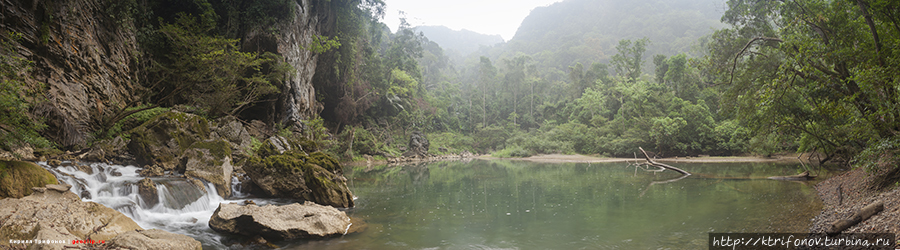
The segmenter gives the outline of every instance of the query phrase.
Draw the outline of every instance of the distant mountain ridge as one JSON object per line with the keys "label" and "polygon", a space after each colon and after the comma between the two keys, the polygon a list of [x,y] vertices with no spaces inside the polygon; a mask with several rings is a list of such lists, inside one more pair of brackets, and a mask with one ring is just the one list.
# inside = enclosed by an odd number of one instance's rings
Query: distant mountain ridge
{"label": "distant mountain ridge", "polygon": [[537,7],[523,20],[514,37],[506,44],[509,50],[542,57],[553,54],[552,58],[538,59],[545,62],[545,66],[567,67],[576,62],[605,62],[616,53],[615,47],[621,39],[637,40],[646,37],[651,41],[644,56],[651,57],[655,54],[671,55],[690,51],[700,38],[723,26],[720,19],[726,5],[725,0],[631,0],[627,1],[611,0],[568,0],[541,7]]}
{"label": "distant mountain ridge", "polygon": [[503,38],[499,35],[487,35],[464,29],[460,30],[453,30],[444,26],[419,26],[414,28],[415,30],[423,33],[429,40],[433,41],[439,45],[445,50],[454,50],[463,55],[467,55],[478,50],[482,46],[490,46],[504,42]]}

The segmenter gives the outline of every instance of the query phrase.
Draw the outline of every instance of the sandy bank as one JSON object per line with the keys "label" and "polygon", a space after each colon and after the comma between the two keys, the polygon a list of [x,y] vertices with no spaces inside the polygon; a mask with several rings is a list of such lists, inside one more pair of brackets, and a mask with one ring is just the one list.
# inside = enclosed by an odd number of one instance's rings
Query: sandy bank
{"label": "sandy bank", "polygon": [[[581,155],[547,154],[521,158],[499,158],[488,156],[482,156],[477,158],[482,159],[496,159],[519,160],[547,163],[597,163],[646,161],[642,158],[612,158]],[[797,157],[793,156],[771,157],[772,158],[760,157],[726,156],[727,157],[714,156],[709,157],[690,157],[686,158],[680,157],[655,159],[655,161],[673,163],[728,163],[751,162],[798,162]]]}

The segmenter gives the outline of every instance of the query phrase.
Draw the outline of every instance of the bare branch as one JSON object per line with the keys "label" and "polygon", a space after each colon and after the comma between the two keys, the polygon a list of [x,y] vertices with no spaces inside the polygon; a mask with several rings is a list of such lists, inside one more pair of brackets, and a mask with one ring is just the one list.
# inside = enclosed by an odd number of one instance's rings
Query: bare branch
{"label": "bare branch", "polygon": [[762,41],[766,41],[783,42],[783,40],[778,38],[766,37],[757,37],[752,39],[737,53],[733,59],[733,67],[731,71],[731,78],[729,82],[729,86],[733,83],[734,75],[735,70],[736,72],[737,59],[745,53],[754,42],[762,40]]}

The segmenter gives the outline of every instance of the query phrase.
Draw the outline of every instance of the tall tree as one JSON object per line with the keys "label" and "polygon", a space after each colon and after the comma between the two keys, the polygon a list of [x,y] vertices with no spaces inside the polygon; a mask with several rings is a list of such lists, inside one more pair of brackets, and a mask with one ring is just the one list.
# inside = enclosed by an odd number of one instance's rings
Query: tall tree
{"label": "tall tree", "polygon": [[617,76],[633,82],[640,78],[642,73],[643,59],[643,55],[647,48],[647,45],[651,42],[646,38],[633,41],[626,39],[620,40],[618,45],[616,46],[617,54],[613,56],[610,61],[614,68]]}
{"label": "tall tree", "polygon": [[840,154],[850,155],[875,140],[900,135],[900,96],[898,92],[898,79],[895,74],[900,68],[900,50],[900,31],[895,14],[898,7],[882,1],[867,0],[851,1],[824,1],[802,0],[772,1],[730,0],[723,20],[733,26],[715,33],[709,45],[711,68],[705,71],[714,73],[712,81],[729,87],[725,100],[729,100],[726,104],[746,122],[759,131],[771,129],[801,138],[801,149],[818,149],[831,155]]}

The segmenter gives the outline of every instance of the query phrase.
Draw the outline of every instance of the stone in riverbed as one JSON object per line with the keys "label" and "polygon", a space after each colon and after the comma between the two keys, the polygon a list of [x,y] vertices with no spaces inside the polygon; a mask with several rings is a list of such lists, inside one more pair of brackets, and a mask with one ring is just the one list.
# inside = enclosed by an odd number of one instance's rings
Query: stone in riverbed
{"label": "stone in riverbed", "polygon": [[141,198],[145,204],[146,208],[151,208],[155,206],[155,205],[159,203],[158,195],[158,191],[154,182],[148,178],[145,178],[138,182],[138,193]]}
{"label": "stone in riverbed", "polygon": [[318,238],[341,235],[345,234],[351,224],[350,219],[345,213],[333,207],[319,205],[308,201],[303,204],[296,203],[282,206],[270,205],[263,206],[251,205],[244,206],[228,203],[221,203],[209,221],[209,227],[217,231],[252,236],[261,236],[268,240],[281,240],[303,238]]}
{"label": "stone in riverbed", "polygon": [[184,235],[176,234],[157,229],[152,229],[150,230],[135,230],[124,233],[118,235],[110,241],[112,246],[127,249],[194,249],[199,250],[203,248],[200,242],[190,237]]}
{"label": "stone in riverbed", "polygon": [[62,240],[84,239],[105,240],[111,239],[120,233],[141,228],[133,221],[120,212],[93,202],[82,202],[78,196],[68,190],[72,187],[68,185],[48,185],[40,188],[34,188],[33,194],[20,199],[4,199],[0,204],[0,218],[4,218],[0,223],[0,242],[8,242],[8,239],[31,239],[36,235],[45,235],[50,238],[41,238],[41,239]]}

